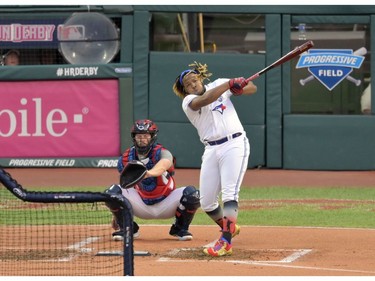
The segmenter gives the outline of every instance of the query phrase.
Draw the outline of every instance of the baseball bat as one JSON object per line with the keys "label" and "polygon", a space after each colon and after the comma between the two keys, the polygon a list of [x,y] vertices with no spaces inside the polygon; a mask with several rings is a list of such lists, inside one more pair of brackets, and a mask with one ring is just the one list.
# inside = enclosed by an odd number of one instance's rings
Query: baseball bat
{"label": "baseball bat", "polygon": [[257,78],[261,75],[270,70],[286,62],[287,62],[301,54],[305,52],[309,49],[313,47],[314,45],[313,41],[310,40],[303,44],[299,46],[271,64],[265,68],[256,73],[250,77],[246,79],[246,83],[247,82],[251,81]]}

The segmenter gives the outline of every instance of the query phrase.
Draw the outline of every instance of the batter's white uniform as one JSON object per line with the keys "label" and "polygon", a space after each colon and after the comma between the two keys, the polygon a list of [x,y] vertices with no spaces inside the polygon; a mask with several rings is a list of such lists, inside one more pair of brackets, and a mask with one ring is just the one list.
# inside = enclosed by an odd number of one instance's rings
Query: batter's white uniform
{"label": "batter's white uniform", "polygon": [[[221,191],[223,203],[229,201],[238,201],[240,189],[244,175],[247,169],[248,161],[250,153],[250,144],[245,132],[234,107],[230,99],[232,96],[231,90],[227,90],[214,102],[196,111],[192,110],[189,106],[190,102],[198,95],[187,95],[183,100],[182,107],[188,118],[197,130],[201,141],[205,146],[205,150],[203,155],[200,176],[200,186],[201,206],[204,211],[209,212],[215,210],[219,204],[219,196]],[[218,79],[205,86],[207,91],[223,83],[228,83],[229,79]],[[208,143],[214,141],[218,141],[224,143],[213,145]],[[233,138],[233,135],[238,135],[239,132],[242,135]],[[223,142],[223,138],[227,138],[227,141]]]}

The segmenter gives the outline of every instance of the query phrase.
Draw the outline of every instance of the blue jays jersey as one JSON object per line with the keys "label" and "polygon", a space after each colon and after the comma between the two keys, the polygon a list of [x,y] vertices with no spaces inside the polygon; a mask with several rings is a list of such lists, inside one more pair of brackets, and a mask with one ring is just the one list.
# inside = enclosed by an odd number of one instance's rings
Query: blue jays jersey
{"label": "blue jays jersey", "polygon": [[[227,89],[217,100],[210,104],[201,108],[200,110],[194,111],[189,106],[192,100],[199,96],[191,94],[186,96],[183,100],[182,107],[189,120],[197,129],[201,142],[204,143],[208,141],[213,141],[238,132],[243,132],[244,130],[233,104],[230,99],[232,95],[231,91]],[[228,82],[229,79],[220,78],[205,86],[206,90],[207,91],[217,86]]]}

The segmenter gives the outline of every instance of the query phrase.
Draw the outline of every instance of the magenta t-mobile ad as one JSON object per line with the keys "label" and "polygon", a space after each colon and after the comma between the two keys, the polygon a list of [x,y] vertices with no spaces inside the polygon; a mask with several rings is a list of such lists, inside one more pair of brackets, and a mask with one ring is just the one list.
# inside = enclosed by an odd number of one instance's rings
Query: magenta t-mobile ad
{"label": "magenta t-mobile ad", "polygon": [[120,150],[119,97],[118,83],[116,79],[103,80],[30,81],[18,82],[0,82],[0,140],[1,146],[0,157],[110,157],[119,155]]}

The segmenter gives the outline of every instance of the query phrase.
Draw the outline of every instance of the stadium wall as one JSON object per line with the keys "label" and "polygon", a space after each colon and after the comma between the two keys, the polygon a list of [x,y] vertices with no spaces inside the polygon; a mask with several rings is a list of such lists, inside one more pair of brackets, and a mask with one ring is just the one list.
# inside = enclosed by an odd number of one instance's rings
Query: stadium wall
{"label": "stadium wall", "polygon": [[[207,63],[214,74],[213,78],[241,76],[249,76],[277,59],[290,50],[290,26],[302,21],[334,23],[364,23],[371,27],[371,35],[375,34],[375,6],[327,6],[323,9],[319,6],[123,6],[92,6],[91,11],[101,12],[112,18],[120,19],[121,48],[119,62],[104,64],[80,65],[61,64],[57,65],[21,65],[16,68],[4,67],[0,72],[0,99],[6,100],[14,89],[21,88],[9,106],[0,105],[2,142],[8,154],[0,155],[0,165],[7,167],[91,167],[114,168],[118,157],[123,150],[131,144],[129,132],[133,120],[150,117],[160,127],[159,142],[171,149],[177,158],[177,166],[181,168],[199,168],[203,146],[199,141],[195,130],[181,111],[181,102],[173,93],[171,88],[177,74],[194,60]],[[375,139],[374,116],[342,115],[291,114],[291,90],[297,80],[289,74],[294,65],[286,64],[257,79],[258,92],[255,96],[233,100],[251,142],[251,153],[249,168],[260,167],[288,169],[341,170],[374,170],[375,151],[370,148],[371,140]],[[265,25],[266,47],[264,53],[254,54],[165,52],[151,51],[150,46],[150,18],[152,14],[163,12],[242,13],[265,14]],[[11,140],[5,135],[10,132],[10,122],[12,118],[18,122],[15,132],[22,133],[20,125],[23,116],[28,116],[30,122],[36,119],[37,102],[33,100],[39,97],[40,91],[29,92],[26,83],[51,81],[56,83],[64,90],[64,83],[85,81],[93,84],[109,80],[117,81],[118,93],[118,103],[106,111],[96,103],[92,110],[97,111],[103,110],[102,122],[94,122],[93,132],[80,128],[69,128],[78,134],[78,139],[71,138],[60,145],[57,140],[46,144],[56,146],[55,154],[46,155],[37,151],[45,152],[45,142],[32,147],[26,137],[18,136]],[[65,20],[74,12],[86,12],[87,6],[58,7],[27,6],[0,6],[1,23],[23,20]],[[51,95],[46,107],[61,109],[61,102],[53,90],[48,90]],[[114,147],[105,155],[99,154],[103,151],[96,147],[87,155],[84,150],[94,144],[104,148]],[[77,86],[76,97],[93,95],[94,89],[86,92]],[[103,128],[118,121],[117,130],[106,132]],[[83,154],[72,151],[80,140]],[[19,147],[29,148],[34,154],[30,157]],[[375,58],[371,57],[371,74],[375,71]],[[9,48],[5,41],[0,41],[0,49]],[[370,47],[375,45],[375,36],[371,36]],[[59,116],[51,115],[50,119],[56,123]],[[36,143],[43,137],[34,135]],[[28,133],[35,133],[30,124]],[[22,98],[27,99],[28,104],[22,104]],[[55,127],[61,134],[62,127]],[[320,87],[315,87],[313,91],[318,92]],[[65,147],[70,153],[58,147]]]}

